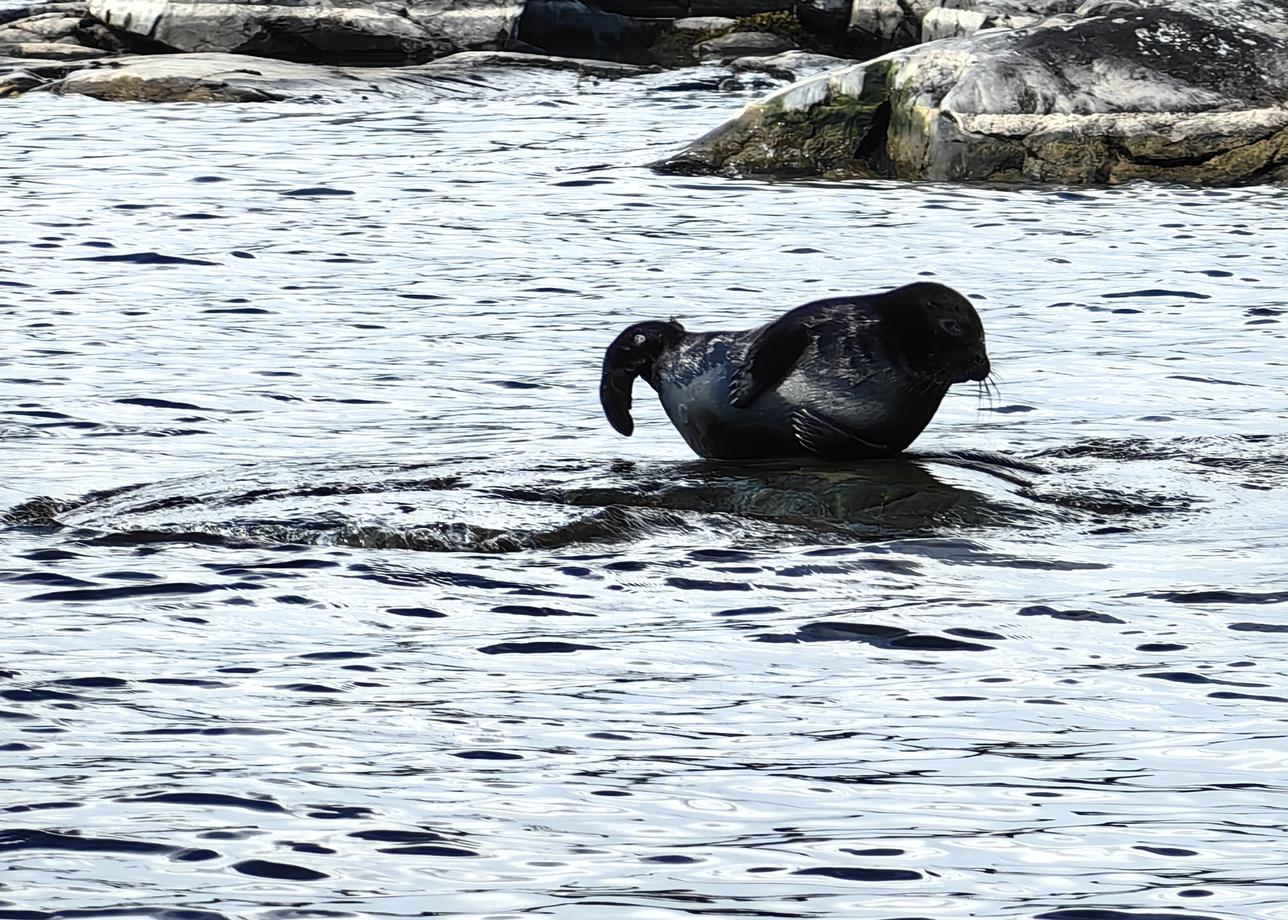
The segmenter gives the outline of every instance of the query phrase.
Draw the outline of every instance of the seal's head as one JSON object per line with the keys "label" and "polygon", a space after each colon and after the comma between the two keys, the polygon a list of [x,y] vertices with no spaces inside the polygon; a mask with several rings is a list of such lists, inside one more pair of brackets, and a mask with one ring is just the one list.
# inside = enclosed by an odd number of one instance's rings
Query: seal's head
{"label": "seal's head", "polygon": [[886,314],[895,347],[902,353],[911,369],[944,384],[986,380],[991,371],[981,320],[971,303],[959,293],[943,285],[929,282],[919,282],[889,292]]}
{"label": "seal's head", "polygon": [[675,320],[641,322],[628,327],[608,346],[603,363],[600,390],[601,405],[610,424],[620,433],[627,436],[632,435],[634,424],[630,413],[632,388],[635,378],[642,377],[655,387],[655,366],[662,355],[686,335],[683,326]]}

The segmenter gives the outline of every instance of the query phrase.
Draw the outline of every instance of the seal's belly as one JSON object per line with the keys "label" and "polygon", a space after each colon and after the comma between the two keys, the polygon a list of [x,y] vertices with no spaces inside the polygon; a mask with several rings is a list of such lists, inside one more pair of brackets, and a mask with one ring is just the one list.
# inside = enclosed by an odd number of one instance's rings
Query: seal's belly
{"label": "seal's belly", "polygon": [[677,350],[660,369],[659,399],[676,429],[699,456],[717,459],[737,459],[805,456],[811,453],[798,439],[794,424],[796,415],[804,409],[844,427],[872,445],[887,448],[879,454],[904,450],[931,419],[943,391],[929,392],[920,382],[895,373],[866,373],[845,367],[833,368],[816,353],[809,352],[779,386],[765,392],[745,410],[732,406],[729,377],[742,358],[740,342],[721,333],[696,341],[691,348]]}
{"label": "seal's belly", "polygon": [[731,405],[727,375],[710,369],[691,378],[684,387],[664,387],[659,394],[663,406],[674,426],[694,451],[701,456],[716,459],[731,459],[779,456],[797,456],[803,453],[793,434],[790,408],[775,394],[767,394],[753,409],[739,410]]}

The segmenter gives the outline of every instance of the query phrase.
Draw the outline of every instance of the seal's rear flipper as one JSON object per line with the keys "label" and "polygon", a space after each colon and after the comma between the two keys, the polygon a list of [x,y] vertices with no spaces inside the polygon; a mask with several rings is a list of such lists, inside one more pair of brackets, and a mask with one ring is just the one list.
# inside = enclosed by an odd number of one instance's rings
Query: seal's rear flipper
{"label": "seal's rear flipper", "polygon": [[761,394],[782,382],[792,370],[811,340],[808,320],[793,310],[778,320],[762,328],[755,336],[742,361],[734,370],[730,379],[730,402],[735,408],[745,409],[752,405]]}
{"label": "seal's rear flipper", "polygon": [[885,445],[875,443],[862,437],[855,431],[842,423],[809,409],[799,409],[792,414],[793,431],[800,446],[806,451],[826,458],[845,459],[861,459],[893,456],[899,452]]}

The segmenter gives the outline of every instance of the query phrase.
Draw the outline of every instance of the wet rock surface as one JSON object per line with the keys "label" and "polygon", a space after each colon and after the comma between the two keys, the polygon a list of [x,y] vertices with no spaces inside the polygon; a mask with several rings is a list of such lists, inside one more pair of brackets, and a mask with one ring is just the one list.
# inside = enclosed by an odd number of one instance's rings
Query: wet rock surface
{"label": "wet rock surface", "polygon": [[1149,179],[1223,185],[1283,179],[1288,173],[1288,43],[1268,33],[1196,15],[1160,8],[1061,24],[985,34],[923,45],[824,75],[770,95],[661,165],[679,171],[769,174],[1094,183]]}

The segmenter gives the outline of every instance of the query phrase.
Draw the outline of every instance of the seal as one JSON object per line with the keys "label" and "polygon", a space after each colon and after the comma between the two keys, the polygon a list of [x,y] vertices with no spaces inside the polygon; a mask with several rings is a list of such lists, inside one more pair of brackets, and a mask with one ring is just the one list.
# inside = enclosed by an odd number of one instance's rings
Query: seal
{"label": "seal", "polygon": [[714,459],[763,459],[814,455],[830,459],[861,459],[894,456],[908,447],[929,424],[951,384],[985,380],[991,372],[982,322],[969,300],[943,284],[919,282],[877,294],[817,300],[795,308],[773,322],[751,330],[690,333],[676,320],[640,322],[627,328],[608,346],[603,363],[599,399],[609,423],[627,437],[635,430],[631,412],[633,383],[640,376],[653,387],[673,425],[699,456]]}

